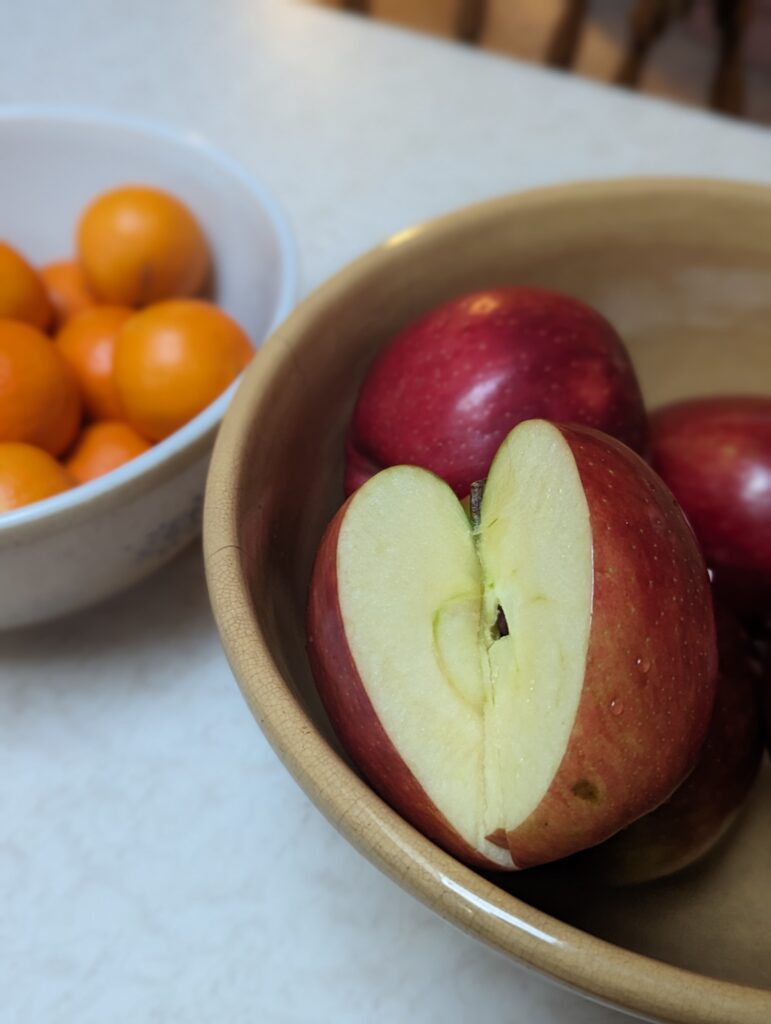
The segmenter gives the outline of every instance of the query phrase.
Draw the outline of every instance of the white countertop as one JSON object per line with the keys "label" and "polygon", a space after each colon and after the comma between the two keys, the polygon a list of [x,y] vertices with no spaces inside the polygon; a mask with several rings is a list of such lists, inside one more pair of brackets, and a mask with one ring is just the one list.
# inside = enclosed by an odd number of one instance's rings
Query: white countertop
{"label": "white countertop", "polygon": [[[525,973],[441,921],[373,869],[334,832],[285,772],[254,724],[229,673],[208,608],[200,556],[196,548],[144,585],[95,611],[46,627],[0,637],[0,1022],[4,1024],[206,1024],[511,1021],[532,1024],[620,1022],[623,1018]],[[265,178],[284,202],[296,231],[307,290],[358,252],[417,219],[496,193],[570,179],[649,173],[716,175],[767,180],[771,174],[771,136],[764,132],[297,3],[253,0],[137,0],[130,4],[101,0],[5,4],[1,17],[0,101],[79,104],[150,117],[200,132]]]}

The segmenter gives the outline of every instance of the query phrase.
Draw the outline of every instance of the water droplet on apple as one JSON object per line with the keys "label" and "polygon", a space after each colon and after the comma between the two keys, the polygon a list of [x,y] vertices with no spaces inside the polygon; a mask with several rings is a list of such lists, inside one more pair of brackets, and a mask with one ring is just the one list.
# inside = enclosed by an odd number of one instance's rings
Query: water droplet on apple
{"label": "water droplet on apple", "polygon": [[650,660],[646,657],[638,657],[636,660],[636,664],[642,674],[645,675],[650,671],[651,664]]}
{"label": "water droplet on apple", "polygon": [[620,716],[623,712],[624,708],[622,700],[617,699],[613,699],[610,704],[610,709],[611,713],[615,716]]}

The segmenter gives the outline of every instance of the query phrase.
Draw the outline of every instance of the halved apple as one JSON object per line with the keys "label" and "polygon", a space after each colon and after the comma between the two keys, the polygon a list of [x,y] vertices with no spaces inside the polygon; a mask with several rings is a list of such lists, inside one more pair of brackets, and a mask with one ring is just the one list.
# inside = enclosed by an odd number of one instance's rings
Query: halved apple
{"label": "halved apple", "polygon": [[667,801],[582,857],[583,867],[594,879],[601,877],[614,885],[634,885],[669,876],[690,866],[703,858],[723,839],[740,812],[759,770],[763,749],[761,694],[758,684],[761,665],[753,655],[749,638],[727,608],[718,606],[716,616],[720,667],[714,707],[706,737],[694,769]]}
{"label": "halved apple", "polygon": [[679,507],[656,475],[628,448],[597,431],[530,420],[514,428],[497,453],[472,522],[448,485],[426,470],[403,466],[386,469],[366,482],[337,513],[320,546],[311,581],[308,621],[309,654],[320,694],[343,745],[373,787],[423,833],[471,865],[502,869],[521,868],[559,858],[599,842],[664,801],[690,770],[704,736],[713,703],[717,659],[708,578],[700,551]]}

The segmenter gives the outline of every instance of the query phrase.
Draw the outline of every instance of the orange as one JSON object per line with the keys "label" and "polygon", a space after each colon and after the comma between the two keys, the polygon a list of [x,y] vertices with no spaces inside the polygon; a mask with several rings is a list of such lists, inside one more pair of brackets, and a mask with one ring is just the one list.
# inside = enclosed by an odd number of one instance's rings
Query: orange
{"label": "orange", "polygon": [[188,208],[172,195],[156,188],[129,185],[100,195],[87,207],[80,220],[77,235],[78,258],[90,287],[102,301],[137,307],[169,298],[191,296],[197,293],[204,283],[209,267],[208,245],[200,226]]}
{"label": "orange", "polygon": [[31,445],[20,443],[0,443],[0,513],[12,510],[57,494],[72,487],[74,482],[64,467],[48,453]]}
{"label": "orange", "polygon": [[75,315],[60,329],[55,340],[56,346],[75,372],[80,385],[87,414],[94,419],[118,419],[122,417],[121,408],[113,382],[113,362],[116,339],[123,324],[134,312],[127,307],[115,306],[94,306]]}
{"label": "orange", "polygon": [[81,421],[82,403],[75,375],[52,341],[35,328],[17,321],[0,320],[0,442],[19,441],[38,446],[57,456],[74,441]]}
{"label": "orange", "polygon": [[18,252],[0,240],[0,318],[23,321],[43,330],[48,326],[52,317],[52,310],[42,278]]}
{"label": "orange", "polygon": [[132,316],[121,329],[115,349],[114,381],[125,418],[146,438],[153,441],[161,440],[186,423],[210,404],[239,374],[253,354],[249,339],[236,322],[216,306],[202,301],[178,300],[158,304]]}
{"label": "orange", "polygon": [[54,311],[56,324],[61,325],[81,311],[95,305],[96,301],[89,289],[83,273],[78,264],[73,261],[63,260],[50,263],[41,268],[40,274],[47,289],[48,295]]}
{"label": "orange", "polygon": [[65,464],[68,473],[79,483],[85,483],[115,469],[149,449],[150,445],[126,423],[117,421],[105,421],[86,426]]}

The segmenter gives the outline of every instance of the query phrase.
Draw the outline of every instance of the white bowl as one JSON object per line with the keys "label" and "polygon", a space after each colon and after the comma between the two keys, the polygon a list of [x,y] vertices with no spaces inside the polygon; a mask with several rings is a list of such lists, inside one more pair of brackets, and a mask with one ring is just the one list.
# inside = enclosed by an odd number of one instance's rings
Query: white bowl
{"label": "white bowl", "polygon": [[[76,221],[85,204],[100,191],[125,183],[147,183],[168,189],[188,204],[202,224],[212,250],[216,277],[215,300],[244,327],[256,347],[287,314],[296,298],[298,275],[294,246],[286,220],[268,190],[237,165],[194,134],[177,134],[143,122],[75,110],[0,107],[0,237],[17,246],[32,262],[43,263],[72,254]],[[43,621],[85,607],[139,581],[173,556],[199,532],[205,477],[216,429],[232,395],[232,387],[185,427],[118,470],[69,492],[0,516],[0,629]]]}

